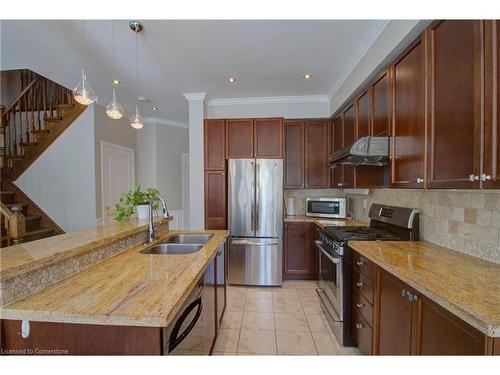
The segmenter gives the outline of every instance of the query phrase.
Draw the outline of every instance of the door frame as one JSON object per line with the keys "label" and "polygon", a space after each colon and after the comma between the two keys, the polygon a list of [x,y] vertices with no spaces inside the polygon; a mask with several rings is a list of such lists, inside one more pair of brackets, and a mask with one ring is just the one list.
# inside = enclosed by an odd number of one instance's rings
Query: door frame
{"label": "door frame", "polygon": [[101,213],[103,221],[105,216],[104,187],[104,162],[105,164],[104,155],[104,151],[105,147],[109,147],[122,150],[124,151],[131,152],[132,156],[132,186],[135,187],[135,153],[134,149],[133,149],[102,140],[100,142],[101,159],[100,163],[101,171],[101,208],[102,212]]}

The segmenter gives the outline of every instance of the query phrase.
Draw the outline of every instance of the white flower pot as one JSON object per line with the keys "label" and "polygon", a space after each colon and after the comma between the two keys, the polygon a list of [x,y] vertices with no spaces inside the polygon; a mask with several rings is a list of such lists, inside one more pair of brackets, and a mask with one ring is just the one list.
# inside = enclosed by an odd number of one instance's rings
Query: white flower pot
{"label": "white flower pot", "polygon": [[137,215],[138,219],[148,219],[149,217],[149,205],[137,205],[136,208]]}

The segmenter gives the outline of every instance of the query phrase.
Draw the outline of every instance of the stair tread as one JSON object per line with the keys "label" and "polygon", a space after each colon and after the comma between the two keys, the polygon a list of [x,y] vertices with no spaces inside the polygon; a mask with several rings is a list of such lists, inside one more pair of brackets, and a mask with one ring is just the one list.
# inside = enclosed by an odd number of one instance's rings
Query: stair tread
{"label": "stair tread", "polygon": [[[41,219],[41,215],[28,215],[30,216],[25,216],[25,221],[31,221]],[[3,217],[1,217],[0,220],[4,221],[3,220]]]}
{"label": "stair tread", "polygon": [[0,194],[3,195],[14,195],[17,193],[10,191],[0,191]]}
{"label": "stair tread", "polygon": [[26,203],[9,203],[4,205],[10,209],[12,207],[17,206],[21,206],[26,207],[29,205]]}
{"label": "stair tread", "polygon": [[37,146],[37,142],[24,142],[20,143],[21,146],[26,147]]}
{"label": "stair tread", "polygon": [[38,235],[41,234],[52,233],[53,231],[53,229],[51,228],[40,228],[42,229],[31,230],[33,231],[28,231],[25,233],[25,237],[30,236]]}
{"label": "stair tread", "polygon": [[8,155],[10,156],[6,156],[6,159],[16,160],[18,159],[22,159],[26,156],[22,155]]}
{"label": "stair tread", "polygon": [[31,130],[31,133],[34,134],[44,134],[49,133],[49,130],[47,129],[35,129]]}
{"label": "stair tread", "polygon": [[62,117],[58,116],[46,116],[48,117],[44,117],[44,121],[51,122],[58,122],[62,120]]}

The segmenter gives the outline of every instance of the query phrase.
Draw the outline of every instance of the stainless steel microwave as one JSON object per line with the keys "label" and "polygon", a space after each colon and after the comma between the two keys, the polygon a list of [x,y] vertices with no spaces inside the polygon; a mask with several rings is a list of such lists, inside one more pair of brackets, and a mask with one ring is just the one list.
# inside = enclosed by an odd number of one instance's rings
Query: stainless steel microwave
{"label": "stainless steel microwave", "polygon": [[309,216],[331,218],[345,219],[347,212],[347,202],[346,198],[306,198],[307,211],[306,215]]}

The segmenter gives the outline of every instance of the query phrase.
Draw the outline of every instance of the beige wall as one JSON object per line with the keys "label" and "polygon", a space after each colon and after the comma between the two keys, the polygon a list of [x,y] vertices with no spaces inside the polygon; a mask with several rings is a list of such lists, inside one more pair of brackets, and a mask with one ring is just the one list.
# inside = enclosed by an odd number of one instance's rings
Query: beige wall
{"label": "beige wall", "polygon": [[[420,209],[420,239],[431,242],[488,260],[500,263],[500,191],[446,190],[390,189],[373,189],[366,195],[350,194],[350,208],[356,219],[367,222],[369,221],[368,214],[371,203],[377,203],[416,208]],[[305,198],[309,196],[341,196],[345,195],[342,191],[334,189],[328,190],[285,190],[285,197],[295,197],[296,214],[303,214],[305,210]],[[363,200],[366,200],[366,208],[363,208]]]}
{"label": "beige wall", "polygon": [[[104,141],[129,148],[134,150],[134,154],[137,155],[136,136],[137,131],[130,127],[128,118],[124,117],[119,120],[113,120],[108,117],[107,116],[103,107],[99,105],[94,105],[95,143],[95,173],[96,205],[96,214],[97,218],[101,218],[103,209],[102,205],[101,166],[101,141]],[[136,184],[137,182],[137,171],[136,173]]]}
{"label": "beige wall", "polygon": [[188,129],[186,128],[156,124],[156,179],[157,187],[167,202],[169,210],[182,210],[182,153],[188,153]]}

